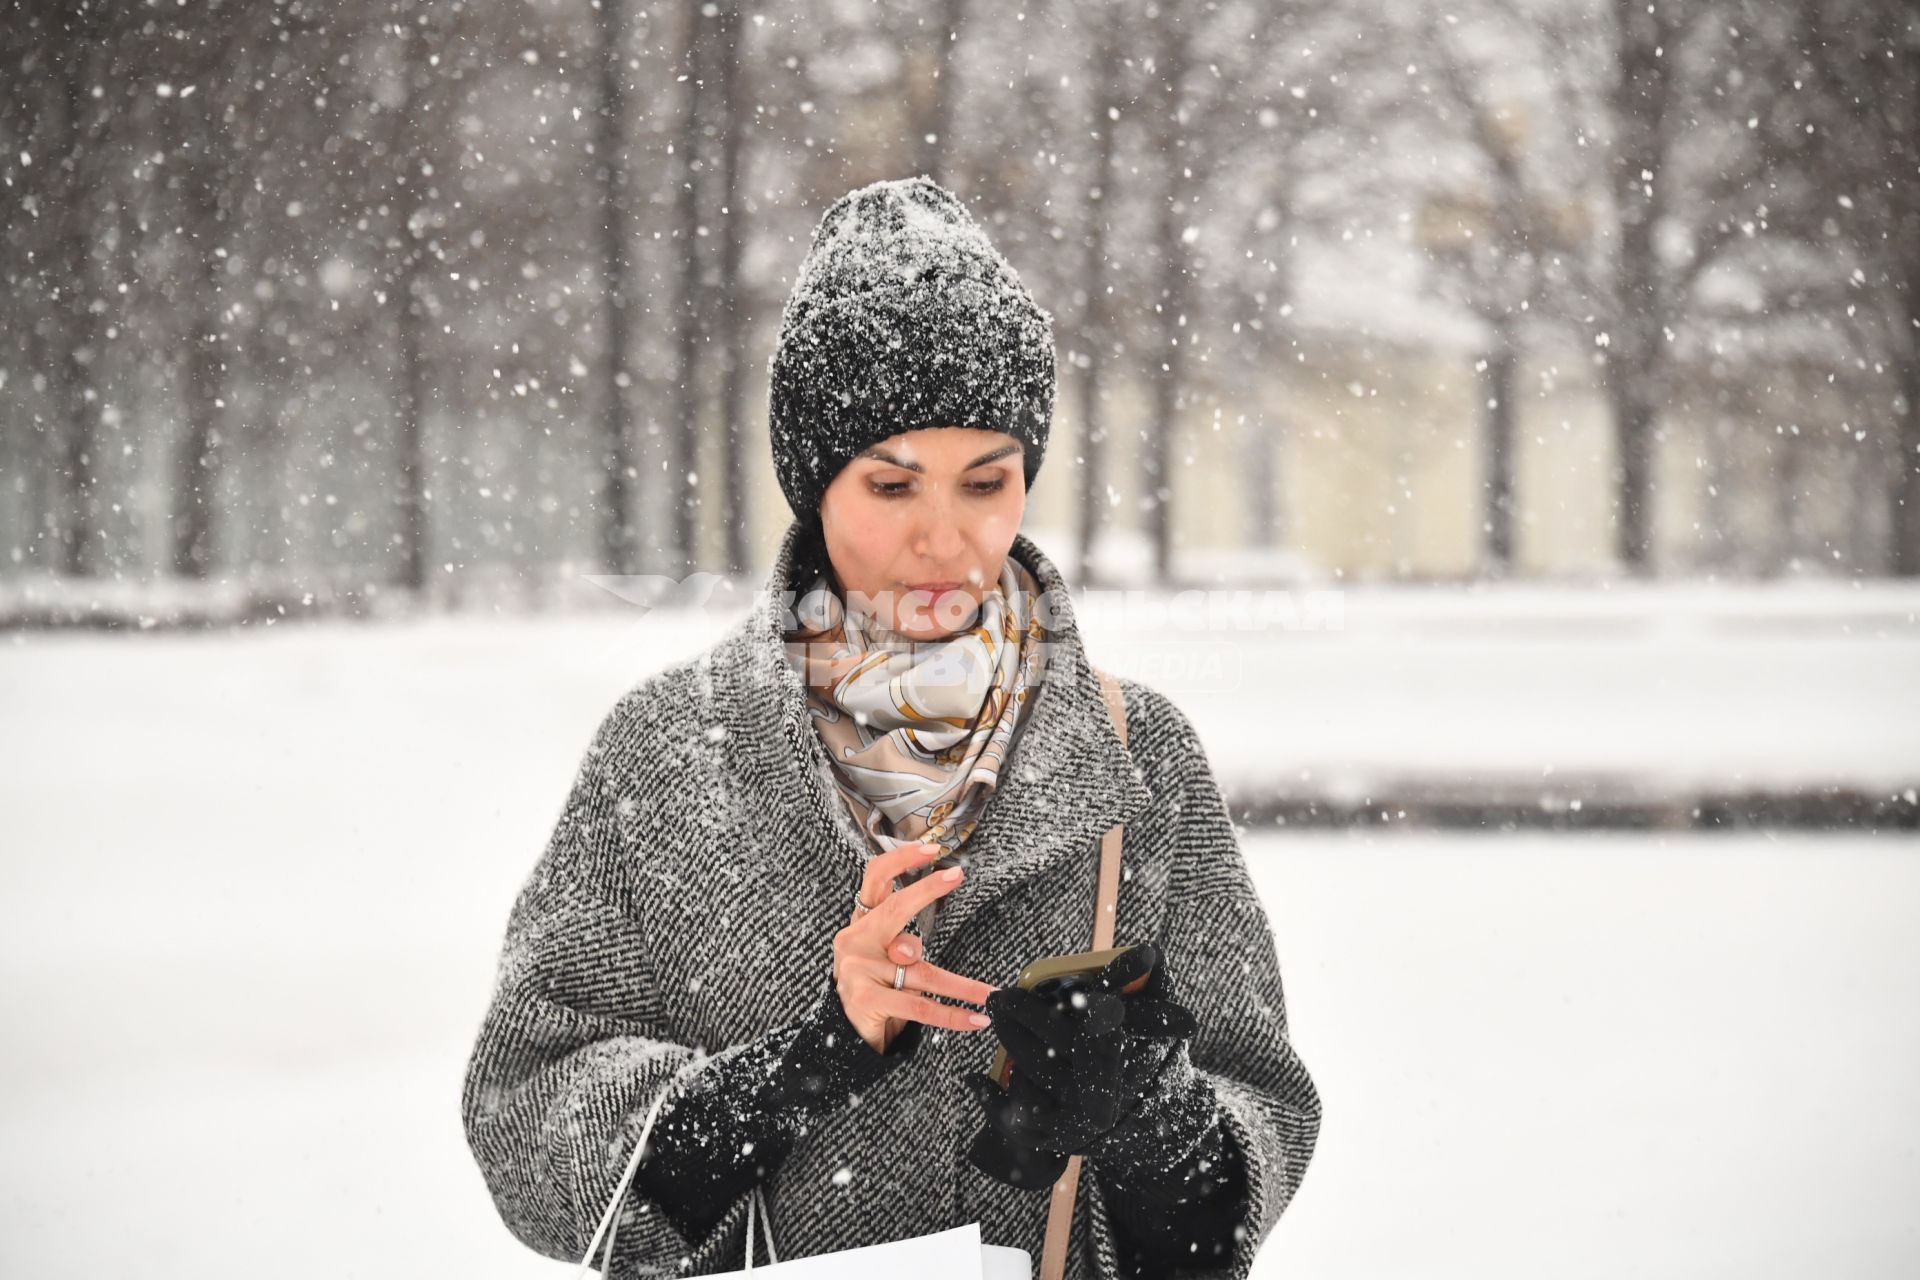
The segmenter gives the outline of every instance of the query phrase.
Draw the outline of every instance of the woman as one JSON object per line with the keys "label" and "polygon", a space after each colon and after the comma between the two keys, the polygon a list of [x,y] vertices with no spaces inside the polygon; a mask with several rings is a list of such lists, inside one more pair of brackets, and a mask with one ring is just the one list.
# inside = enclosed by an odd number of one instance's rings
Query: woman
{"label": "woman", "polygon": [[[980,1221],[983,1239],[1040,1254],[1052,1180],[1073,1152],[1087,1159],[1067,1260],[1067,1276],[1241,1276],[1301,1182],[1320,1127],[1320,1098],[1290,1040],[1275,947],[1204,751],[1185,715],[1153,688],[1122,679],[1128,743],[1112,727],[1057,569],[1018,528],[1046,444],[1055,384],[1051,322],[951,193],[918,177],[849,192],[822,216],[785,311],[772,371],[771,430],[776,470],[794,516],[754,610],[708,651],[647,678],[618,702],[596,732],[547,848],[518,896],[461,1098],[467,1137],[504,1222],[539,1253],[578,1260],[626,1165],[649,1107],[683,1066],[691,1070],[663,1101],[616,1231],[614,1274],[706,1274],[742,1266],[748,1198],[761,1187],[782,1258],[810,1256]],[[1126,824],[1114,940],[1133,949],[1077,999],[1048,999],[1013,986],[1027,962],[1089,947],[1100,836]],[[998,1039],[1017,1065],[1008,1090],[985,1075]]]}

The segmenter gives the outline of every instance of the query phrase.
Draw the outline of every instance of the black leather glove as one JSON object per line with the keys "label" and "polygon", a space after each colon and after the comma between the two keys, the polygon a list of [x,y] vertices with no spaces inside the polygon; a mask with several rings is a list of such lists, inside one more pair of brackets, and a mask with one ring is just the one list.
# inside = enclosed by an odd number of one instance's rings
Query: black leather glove
{"label": "black leather glove", "polygon": [[971,1073],[965,1081],[981,1104],[986,1122],[966,1151],[968,1162],[989,1176],[1020,1189],[1045,1188],[1057,1180],[1066,1167],[1068,1154],[1041,1147],[1048,1113],[1054,1108],[1049,1098],[1016,1072],[1009,1088],[1004,1091],[984,1073]]}
{"label": "black leather glove", "polygon": [[968,1150],[969,1162],[990,1176],[1020,1188],[1046,1187],[1061,1174],[1071,1153],[1090,1153],[1134,1167],[1131,1117],[1141,1107],[1162,1102],[1159,1082],[1180,1046],[1194,1031],[1193,1015],[1174,1000],[1160,949],[1144,942],[1115,957],[1091,983],[1044,983],[1033,991],[1006,987],[991,994],[986,1007],[1014,1064],[1006,1091],[984,1073],[971,1073],[965,1081],[981,1103],[986,1123]]}

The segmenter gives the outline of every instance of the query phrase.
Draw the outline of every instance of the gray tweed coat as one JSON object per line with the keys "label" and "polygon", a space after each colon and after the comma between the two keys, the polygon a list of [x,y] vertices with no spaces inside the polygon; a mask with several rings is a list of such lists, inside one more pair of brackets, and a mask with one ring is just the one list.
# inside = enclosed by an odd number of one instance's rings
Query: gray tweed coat
{"label": "gray tweed coat", "polygon": [[[705,652],[647,678],[619,700],[595,733],[550,841],[513,905],[497,976],[461,1090],[465,1135],[504,1223],[522,1243],[552,1258],[579,1260],[632,1150],[648,1104],[689,1058],[726,1052],[801,1014],[829,980],[832,936],[846,923],[868,847],[837,792],[780,635],[800,527],[792,524],[751,613]],[[929,962],[1003,986],[1031,959],[1089,947],[1100,834],[1126,823],[1115,944],[1154,939],[1199,1029],[1189,1047],[1192,1063],[1209,1076],[1245,1162],[1252,1200],[1230,1264],[1203,1275],[1246,1277],[1255,1252],[1301,1185],[1322,1116],[1317,1090],[1291,1042],[1275,945],[1202,745],[1184,714],[1156,689],[1122,677],[1130,741],[1116,737],[1068,606],[1054,610],[1056,651],[1000,781],[967,845],[970,878],[946,898],[925,948]],[[783,1260],[980,1222],[984,1240],[1024,1247],[1038,1264],[1049,1198],[981,1175],[962,1154],[982,1121],[961,1077],[991,1063],[993,1032],[965,1035],[928,1028],[916,1053],[802,1137],[762,1186]],[[634,1184],[627,1196],[613,1275],[704,1274],[742,1267],[748,1193],[701,1239],[687,1239]],[[1083,1174],[1066,1275],[1118,1280],[1114,1238],[1098,1177]],[[1067,588],[1051,561],[1022,533],[1011,548],[1056,602]]]}

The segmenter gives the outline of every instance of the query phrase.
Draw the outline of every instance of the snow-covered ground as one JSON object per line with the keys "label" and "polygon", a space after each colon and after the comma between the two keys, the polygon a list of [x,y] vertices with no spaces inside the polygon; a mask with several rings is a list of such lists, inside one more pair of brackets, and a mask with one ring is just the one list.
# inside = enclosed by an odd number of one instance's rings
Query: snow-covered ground
{"label": "snow-covered ground", "polygon": [[1723,586],[1640,584],[1593,590],[1521,584],[1468,591],[1439,587],[1290,592],[1274,602],[1266,627],[1239,629],[1230,610],[1189,598],[1183,617],[1222,619],[1210,627],[1151,619],[1151,604],[1132,606],[1119,595],[1095,597],[1082,611],[1095,660],[1163,687],[1192,716],[1229,791],[1354,798],[1416,788],[1517,796],[1557,787],[1608,795],[1674,797],[1705,788],[1790,790],[1845,784],[1893,793],[1920,782],[1920,587],[1902,585]]}
{"label": "snow-covered ground", "polygon": [[[0,636],[0,1001],[9,1029],[0,1058],[0,1275],[55,1275],[78,1265],[155,1277],[556,1276],[565,1265],[526,1253],[499,1224],[459,1131],[458,1087],[513,894],[541,847],[594,722],[635,678],[707,642],[726,619],[700,615],[356,626],[320,622],[250,634]],[[1911,1276],[1920,1268],[1920,995],[1920,839],[1904,836],[1478,838],[1398,833],[1249,836],[1247,850],[1276,928],[1297,1041],[1324,1093],[1327,1126],[1305,1189],[1262,1255],[1261,1276]],[[1909,606],[1896,602],[1860,621],[1630,621],[1497,626],[1454,599],[1377,629],[1349,592],[1344,630],[1239,640],[1257,684],[1228,687],[1140,672],[1192,712],[1223,775],[1333,762],[1440,769],[1709,760],[1784,777],[1913,778],[1916,644]],[[1102,661],[1130,673],[1126,634],[1108,631]],[[1250,700],[1281,712],[1242,728]]]}
{"label": "snow-covered ground", "polygon": [[[1920,583],[1811,581],[1761,585],[1676,582],[1558,585],[1221,587],[1177,594],[1114,589],[1077,592],[1075,605],[1095,661],[1163,688],[1195,719],[1229,794],[1243,800],[1353,800],[1443,794],[1504,803],[1549,797],[1676,800],[1704,792],[1808,792],[1838,786],[1885,798],[1920,785]],[[490,622],[383,622],[396,643],[464,651],[508,634],[599,680],[571,686],[589,700],[609,699],[653,665],[700,649],[738,612],[727,605],[760,584],[757,577],[677,586],[671,598],[699,603],[713,589],[708,607],[653,611],[616,601],[641,597],[666,579],[604,580],[585,575],[549,586],[549,595],[601,600],[613,613]],[[57,584],[64,613],[81,618],[101,609],[144,625],[182,612],[241,617],[248,603],[240,584],[82,586]],[[0,579],[0,616],[48,585]],[[407,616],[407,600],[382,596],[374,612]]]}

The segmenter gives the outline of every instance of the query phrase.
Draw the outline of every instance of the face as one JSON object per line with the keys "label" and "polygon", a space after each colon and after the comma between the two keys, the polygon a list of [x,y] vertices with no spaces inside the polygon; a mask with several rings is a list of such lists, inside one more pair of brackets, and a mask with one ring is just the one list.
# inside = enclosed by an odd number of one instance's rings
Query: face
{"label": "face", "polygon": [[[945,427],[907,431],[874,445],[843,467],[823,494],[820,510],[827,551],[844,596],[857,610],[914,639],[943,639],[971,623],[985,594],[996,582],[1023,518],[1026,495],[1021,442],[1009,434],[974,428]],[[952,592],[936,595],[927,584],[958,584]]]}

